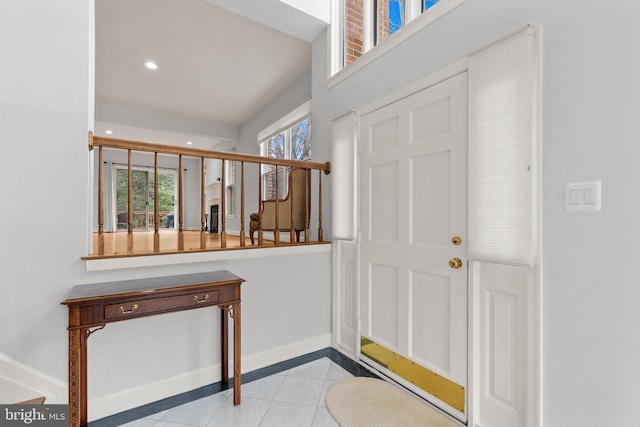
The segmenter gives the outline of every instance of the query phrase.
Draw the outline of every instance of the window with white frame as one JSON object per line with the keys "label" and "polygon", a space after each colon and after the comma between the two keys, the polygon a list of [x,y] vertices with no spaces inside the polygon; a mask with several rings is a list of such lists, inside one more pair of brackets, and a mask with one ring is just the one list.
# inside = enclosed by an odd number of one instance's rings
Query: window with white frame
{"label": "window with white frame", "polygon": [[[310,100],[303,104],[259,133],[258,140],[260,147],[260,152],[262,156],[278,159],[297,160],[310,160],[312,152],[312,142],[311,133],[312,127],[310,105]],[[263,178],[263,199],[269,199],[282,198],[288,192],[287,185],[288,168],[278,167],[274,165],[263,165],[261,171]]]}
{"label": "window with white frame", "polygon": [[388,37],[402,29],[406,24],[421,16],[431,16],[431,19],[422,19],[423,25],[427,25],[440,16],[466,0],[334,0],[336,7],[332,20],[334,24],[331,32],[332,42],[331,69],[329,74],[333,75],[358,59],[375,47],[382,44]]}
{"label": "window with white frame", "polygon": [[[154,193],[155,189],[153,168],[145,166],[134,165],[131,174],[132,228],[137,231],[145,231],[153,229],[155,220],[154,211],[155,198]],[[126,231],[128,226],[128,192],[129,186],[127,165],[111,163],[111,168],[108,172],[108,180],[111,186],[111,196],[107,198],[107,217],[106,222],[108,231]],[[158,196],[159,228],[175,228],[174,208],[177,195],[177,170],[162,168],[158,168]]]}

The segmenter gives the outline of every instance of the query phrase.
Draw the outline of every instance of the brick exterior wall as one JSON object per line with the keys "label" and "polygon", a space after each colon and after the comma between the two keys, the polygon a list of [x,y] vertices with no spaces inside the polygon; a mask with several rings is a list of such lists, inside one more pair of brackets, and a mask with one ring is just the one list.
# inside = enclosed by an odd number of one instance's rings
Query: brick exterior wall
{"label": "brick exterior wall", "polygon": [[345,0],[345,65],[348,65],[362,55],[363,51],[363,0]]}
{"label": "brick exterior wall", "polygon": [[[369,0],[345,0],[345,66],[353,62],[364,53],[363,48],[363,1]],[[389,0],[378,0],[374,2],[377,6],[377,9],[374,13],[377,20],[376,37],[376,44],[385,39],[389,34]]]}
{"label": "brick exterior wall", "polygon": [[389,0],[377,0],[378,10],[376,11],[378,19],[378,24],[376,38],[376,44],[384,40],[389,34]]}

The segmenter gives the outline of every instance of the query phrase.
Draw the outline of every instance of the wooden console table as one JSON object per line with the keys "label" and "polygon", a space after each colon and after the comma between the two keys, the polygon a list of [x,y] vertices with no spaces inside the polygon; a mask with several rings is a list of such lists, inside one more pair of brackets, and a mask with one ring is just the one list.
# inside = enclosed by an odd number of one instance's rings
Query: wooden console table
{"label": "wooden console table", "polygon": [[240,404],[241,378],[241,329],[240,284],[245,280],[227,271],[212,272],[155,278],[81,285],[74,287],[68,298],[61,303],[68,306],[69,316],[68,334],[69,338],[69,414],[71,427],[85,426],[87,421],[87,340],[92,333],[104,328],[108,323],[172,312],[217,305],[221,310],[221,346],[222,382],[228,382],[228,316],[234,319],[234,368],[233,372],[234,404]]}

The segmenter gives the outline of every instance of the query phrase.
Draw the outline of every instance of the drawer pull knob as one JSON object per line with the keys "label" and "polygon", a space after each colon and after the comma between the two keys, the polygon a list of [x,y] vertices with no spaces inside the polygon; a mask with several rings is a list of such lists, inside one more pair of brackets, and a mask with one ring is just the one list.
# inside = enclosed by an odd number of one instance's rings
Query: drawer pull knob
{"label": "drawer pull knob", "polygon": [[194,299],[197,303],[201,303],[206,302],[209,298],[209,294],[205,294],[204,297],[205,298],[199,299],[200,298],[196,295],[195,294]]}
{"label": "drawer pull knob", "polygon": [[133,304],[131,308],[131,310],[124,310],[126,309],[122,306],[120,306],[120,310],[122,314],[128,314],[132,313],[139,308],[138,304]]}

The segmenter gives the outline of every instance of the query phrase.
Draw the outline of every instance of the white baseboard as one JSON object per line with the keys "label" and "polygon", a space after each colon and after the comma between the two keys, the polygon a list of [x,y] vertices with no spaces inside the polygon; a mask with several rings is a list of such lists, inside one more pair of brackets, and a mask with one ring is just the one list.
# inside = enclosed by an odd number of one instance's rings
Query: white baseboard
{"label": "white baseboard", "polygon": [[[88,402],[88,420],[93,421],[166,398],[220,381],[220,374],[221,368],[219,364],[192,372],[126,390],[105,396],[93,399]],[[242,373],[248,372],[331,346],[331,335],[327,334],[255,354],[242,357]]]}
{"label": "white baseboard", "polygon": [[0,402],[9,404],[42,396],[46,397],[46,402],[53,404],[66,404],[68,396],[66,383],[57,380],[14,360],[0,352]]}
{"label": "white baseboard", "polygon": [[331,333],[312,338],[292,344],[249,356],[242,359],[242,372],[248,372],[268,366],[299,356],[325,348],[331,347]]}
{"label": "white baseboard", "polygon": [[220,381],[220,365],[216,365],[196,371],[155,382],[132,388],[108,395],[89,400],[88,405],[88,421],[93,421],[137,407],[142,406],[175,395],[191,390],[195,389],[214,382]]}

